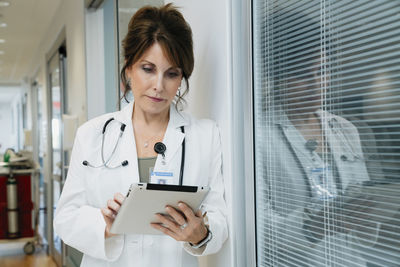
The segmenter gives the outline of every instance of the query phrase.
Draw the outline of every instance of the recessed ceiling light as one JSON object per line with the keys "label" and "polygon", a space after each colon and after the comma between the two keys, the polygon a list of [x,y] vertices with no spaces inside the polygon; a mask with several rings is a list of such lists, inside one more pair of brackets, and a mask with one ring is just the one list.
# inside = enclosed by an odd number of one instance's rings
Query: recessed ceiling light
{"label": "recessed ceiling light", "polygon": [[5,40],[4,39],[0,39],[0,43],[5,43]]}
{"label": "recessed ceiling light", "polygon": [[3,22],[4,23],[0,23],[0,28],[8,27],[7,26],[7,24]]}
{"label": "recessed ceiling light", "polygon": [[0,1],[0,7],[7,7],[11,4],[8,2],[4,1]]}

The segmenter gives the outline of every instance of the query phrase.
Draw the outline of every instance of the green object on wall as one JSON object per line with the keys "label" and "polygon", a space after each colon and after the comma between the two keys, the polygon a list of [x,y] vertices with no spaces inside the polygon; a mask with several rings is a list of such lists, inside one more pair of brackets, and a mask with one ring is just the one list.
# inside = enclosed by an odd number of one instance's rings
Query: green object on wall
{"label": "green object on wall", "polygon": [[6,152],[4,155],[3,160],[5,162],[9,162],[10,158],[10,154]]}

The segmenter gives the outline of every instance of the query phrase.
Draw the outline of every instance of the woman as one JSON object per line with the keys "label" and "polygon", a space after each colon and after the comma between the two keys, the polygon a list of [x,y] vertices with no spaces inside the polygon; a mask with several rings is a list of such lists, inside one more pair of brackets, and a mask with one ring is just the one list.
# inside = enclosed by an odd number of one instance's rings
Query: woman
{"label": "woman", "polygon": [[[216,253],[227,238],[226,208],[223,196],[224,191],[221,170],[221,149],[219,132],[214,122],[207,120],[199,120],[178,111],[177,105],[181,102],[189,87],[188,80],[192,72],[194,63],[191,29],[178,10],[169,4],[159,8],[153,7],[143,7],[130,20],[128,32],[123,42],[125,64],[122,69],[121,76],[124,86],[133,93],[134,101],[118,112],[104,115],[89,121],[78,129],[72,154],[70,167],[65,185],[57,207],[54,223],[55,230],[65,243],[83,252],[82,266],[198,266],[196,256]],[[206,216],[200,211],[196,213],[182,202],[177,209],[166,207],[167,216],[158,215],[162,224],[151,224],[155,229],[159,230],[161,235],[114,235],[109,232],[112,223],[131,184],[137,182],[154,182],[155,177],[150,176],[151,170],[172,173],[172,178],[166,183],[179,184],[181,164],[182,144],[185,139],[185,149],[183,185],[209,185],[211,189],[203,204],[202,210]],[[167,149],[164,153],[158,154],[153,150],[155,143],[163,141]],[[186,91],[181,94],[181,86],[184,79]]]}

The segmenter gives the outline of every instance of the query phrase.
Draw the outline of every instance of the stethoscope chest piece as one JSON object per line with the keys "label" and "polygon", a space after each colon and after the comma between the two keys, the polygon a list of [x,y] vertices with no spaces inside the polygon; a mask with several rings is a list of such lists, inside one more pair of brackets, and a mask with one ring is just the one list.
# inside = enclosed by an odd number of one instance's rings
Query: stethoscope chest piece
{"label": "stethoscope chest piece", "polygon": [[162,156],[162,164],[164,165],[166,164],[165,159],[165,154],[166,148],[165,144],[161,142],[156,142],[154,146],[154,150],[157,154],[161,154]]}
{"label": "stethoscope chest piece", "polygon": [[[161,142],[157,142],[154,146],[154,151],[162,156],[162,165],[166,165],[165,154],[165,152],[167,148],[165,144]],[[179,179],[179,185],[182,185],[183,181],[183,177],[185,160],[185,139],[184,137],[182,144],[182,148],[181,161]],[[184,133],[185,133],[184,126],[181,126],[181,132]]]}

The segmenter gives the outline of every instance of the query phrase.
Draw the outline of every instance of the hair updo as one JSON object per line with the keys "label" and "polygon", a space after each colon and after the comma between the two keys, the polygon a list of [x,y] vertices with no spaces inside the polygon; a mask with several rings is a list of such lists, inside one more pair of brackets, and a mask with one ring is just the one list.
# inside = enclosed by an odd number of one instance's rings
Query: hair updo
{"label": "hair updo", "polygon": [[176,100],[176,106],[180,103],[188,92],[189,88],[189,84],[188,80],[192,73],[194,65],[193,44],[191,28],[182,15],[171,3],[160,7],[147,6],[143,7],[136,12],[131,19],[128,26],[128,32],[123,40],[122,44],[124,63],[121,72],[121,80],[125,88],[123,97],[126,101],[126,95],[131,88],[127,81],[125,71],[138,61],[149,48],[156,43],[160,45],[165,55],[171,64],[175,67],[181,68],[182,72],[182,76],[186,84],[185,90],[182,94],[178,94]]}

